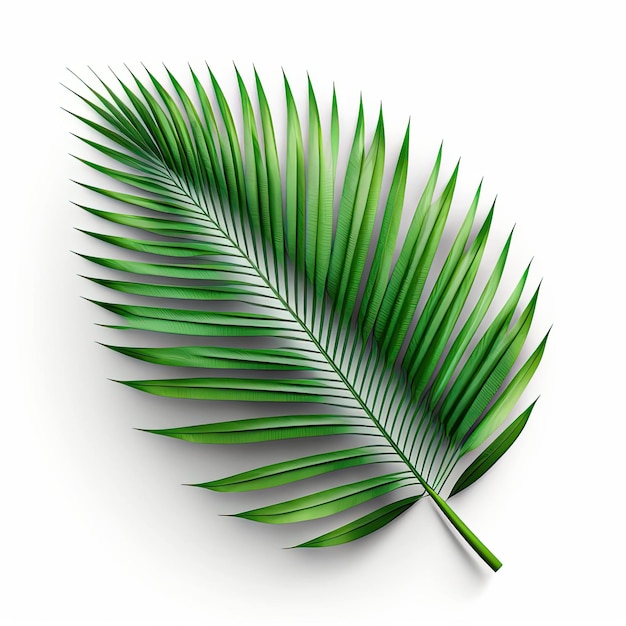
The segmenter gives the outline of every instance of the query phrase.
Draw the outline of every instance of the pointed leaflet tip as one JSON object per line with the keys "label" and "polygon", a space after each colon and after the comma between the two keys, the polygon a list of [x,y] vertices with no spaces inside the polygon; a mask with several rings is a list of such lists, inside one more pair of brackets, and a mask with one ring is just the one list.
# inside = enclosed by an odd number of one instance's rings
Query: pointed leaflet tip
{"label": "pointed leaflet tip", "polygon": [[128,349],[124,347],[120,346],[117,346],[106,344],[96,341],[96,343],[104,347],[116,352],[123,354],[128,354]]}
{"label": "pointed leaflet tip", "polygon": [[141,430],[142,432],[146,432],[151,434],[164,435],[167,431],[167,429],[138,429],[136,430]]}
{"label": "pointed leaflet tip", "polygon": [[377,136],[384,146],[384,121],[382,109],[382,104],[381,104],[377,121],[375,132],[375,139]]}
{"label": "pointed leaflet tip", "polygon": [[255,65],[253,63],[253,69],[255,80],[255,81],[257,88],[257,92],[262,92],[264,98],[265,96],[263,87],[262,82],[258,73]]}
{"label": "pointed leaflet tip", "polygon": [[489,224],[490,227],[493,218],[495,208],[494,205],[492,205],[489,210],[489,211],[485,220],[485,224]]}
{"label": "pointed leaflet tip", "polygon": [[[67,67],[66,68],[67,72],[68,71],[76,78],[81,82],[84,84],[86,84],[84,80],[75,73],[71,68]],[[91,69],[90,67],[89,69]]]}
{"label": "pointed leaflet tip", "polygon": [[209,72],[211,80],[214,84],[217,82],[215,77],[207,62],[207,69]]}
{"label": "pointed leaflet tip", "polygon": [[434,169],[438,169],[440,165],[442,158],[443,144],[443,140],[440,144],[435,161]]}
{"label": "pointed leaflet tip", "polygon": [[[141,389],[141,388],[137,386],[143,381],[126,381],[122,380],[108,379],[112,382],[115,382],[132,388],[135,389]],[[157,431],[149,431],[152,432],[159,434],[159,432]]]}
{"label": "pointed leaflet tip", "polygon": [[[95,304],[99,306],[105,307],[106,305],[106,303],[88,298],[84,296],[79,296],[83,299],[91,303]],[[79,255],[84,257],[82,258],[88,258],[81,255]]]}
{"label": "pointed leaflet tip", "polygon": [[245,87],[245,84],[241,75],[239,71],[233,62],[234,67],[236,75],[236,77],[240,91],[240,93],[243,91],[247,91]]}
{"label": "pointed leaflet tip", "polygon": [[293,101],[293,96],[291,88],[285,72],[283,71],[284,84],[287,97],[289,100]]}

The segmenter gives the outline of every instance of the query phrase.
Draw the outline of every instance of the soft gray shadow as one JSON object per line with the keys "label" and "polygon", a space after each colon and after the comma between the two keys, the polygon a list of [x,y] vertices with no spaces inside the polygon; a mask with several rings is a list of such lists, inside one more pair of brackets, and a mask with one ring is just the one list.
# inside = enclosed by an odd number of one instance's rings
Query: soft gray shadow
{"label": "soft gray shadow", "polygon": [[441,512],[437,509],[438,517],[446,532],[451,538],[461,561],[474,578],[484,585],[490,580],[493,573],[486,564],[481,562],[480,558],[474,553],[472,549],[452,526]]}

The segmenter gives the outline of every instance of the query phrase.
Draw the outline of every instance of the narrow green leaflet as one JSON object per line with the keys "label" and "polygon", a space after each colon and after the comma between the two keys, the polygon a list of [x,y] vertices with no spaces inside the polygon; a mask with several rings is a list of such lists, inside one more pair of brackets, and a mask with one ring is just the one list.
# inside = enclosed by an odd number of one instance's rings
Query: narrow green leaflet
{"label": "narrow green leaflet", "polygon": [[337,226],[331,256],[327,288],[331,297],[336,298],[347,249],[349,232],[359,180],[361,175],[361,169],[364,156],[364,116],[363,107],[361,102],[358,115],[357,123],[349,159],[341,197]]}
{"label": "narrow green leaflet", "polygon": [[143,283],[86,277],[91,281],[117,291],[139,295],[182,300],[199,300],[203,301],[214,300],[231,300],[245,302],[269,296],[262,290],[257,290],[256,287],[243,282],[231,281],[211,281],[211,283],[200,286],[175,285],[167,284]]}
{"label": "narrow green leaflet", "polygon": [[296,352],[287,350],[249,349],[242,349],[226,347],[194,346],[187,346],[156,348],[131,348],[119,346],[106,346],[113,350],[131,357],[148,362],[166,366],[173,366],[218,369],[260,369],[268,371],[273,370],[309,370],[320,369],[325,366],[322,362],[312,360]]}
{"label": "narrow green leaflet", "polygon": [[85,234],[120,247],[136,251],[165,256],[180,257],[218,256],[225,253],[224,248],[206,243],[193,241],[187,242],[171,242],[153,241],[107,235],[88,231],[80,231]]}
{"label": "narrow green leaflet", "polygon": [[263,489],[282,485],[347,468],[374,463],[381,463],[389,461],[389,457],[393,455],[385,446],[377,445],[324,453],[266,466],[214,481],[198,484],[196,486],[218,491],[236,492]]}
{"label": "narrow green leaflet", "polygon": [[[76,163],[90,172],[90,184],[78,183],[99,202],[95,207],[80,205],[86,241],[106,247],[105,254],[78,253],[79,273],[104,295],[89,299],[107,316],[104,333],[132,330],[130,342],[107,338],[99,343],[134,360],[149,372],[119,383],[161,397],[173,410],[170,428],[150,429],[149,416],[142,417],[147,432],[196,444],[236,444],[286,441],[274,450],[276,461],[222,478],[205,477],[196,485],[210,491],[237,492],[269,489],[270,502],[236,515],[257,522],[276,524],[316,520],[370,503],[368,512],[354,511],[340,527],[300,543],[299,547],[325,547],[351,542],[382,528],[423,498],[428,498],[485,563],[495,571],[502,564],[443,498],[453,471],[467,466],[466,452],[487,445],[452,488],[453,495],[479,478],[515,442],[534,404],[507,428],[502,428],[539,366],[547,339],[520,365],[537,303],[537,291],[519,316],[528,268],[503,306],[493,312],[512,241],[496,242],[500,254],[494,266],[484,269],[494,211],[481,208],[481,187],[461,218],[452,220],[459,167],[445,173],[440,147],[433,164],[417,164],[430,176],[415,198],[409,195],[409,125],[401,144],[387,140],[382,106],[374,128],[368,128],[362,100],[349,123],[348,146],[341,146],[343,118],[334,86],[328,103],[308,80],[294,89],[283,73],[284,101],[273,105],[256,70],[235,72],[235,84],[222,86],[208,67],[176,78],[167,68],[123,72],[109,80],[96,76],[73,90],[79,110],[71,113],[80,150]],[[219,415],[221,402],[238,402],[242,419],[185,425],[183,399],[206,402],[207,415]],[[246,414],[260,402],[278,406],[272,418]],[[311,450],[291,452],[293,439],[302,439]],[[405,206],[411,206],[406,233],[401,227]],[[288,500],[278,494],[287,484],[293,492]],[[328,445],[338,435],[342,445]]]}
{"label": "narrow green leaflet", "polygon": [[359,324],[365,337],[369,336],[381,303],[388,280],[400,224],[407,180],[409,137],[409,125],[407,129],[398,159],[385,210],[373,260],[365,288],[358,317]]}
{"label": "narrow green leaflet", "polygon": [[463,473],[459,478],[453,487],[450,493],[450,497],[460,492],[472,484],[490,469],[509,448],[517,438],[526,424],[535,405],[536,400],[480,454],[475,460]]}
{"label": "narrow green leaflet", "polygon": [[229,400],[263,402],[298,402],[321,403],[340,406],[349,406],[349,396],[339,387],[329,385],[317,380],[292,380],[288,379],[278,380],[273,379],[231,378],[220,377],[216,378],[189,378],[131,381],[124,381],[125,385],[156,395],[174,398],[182,398],[200,400]]}
{"label": "narrow green leaflet", "polygon": [[[255,77],[264,139],[265,161],[267,173],[269,224],[269,229],[271,233],[271,239],[268,243],[272,244],[279,261],[283,264],[285,252],[284,246],[282,186],[279,161],[271,112],[259,77],[255,70]],[[257,156],[257,164],[259,159]]]}
{"label": "narrow green leaflet", "polygon": [[304,152],[301,125],[297,109],[290,86],[285,75],[285,90],[287,105],[287,148],[285,185],[286,189],[285,226],[287,245],[287,253],[300,271],[304,268],[305,248],[305,203],[306,183],[304,165]]}
{"label": "narrow green leaflet", "polygon": [[158,430],[144,429],[149,432],[195,443],[210,444],[240,444],[289,439],[338,435],[361,435],[376,436],[376,430],[374,426],[365,422],[358,417],[328,414],[318,414],[314,415],[289,415],[273,417],[256,418],[202,425]]}
{"label": "narrow green leaflet", "polygon": [[314,539],[305,542],[294,547],[304,547],[311,548],[326,547],[344,544],[361,538],[385,526],[407,510],[421,498],[421,496],[411,496],[384,506],[379,509],[341,527],[337,529],[324,534]]}

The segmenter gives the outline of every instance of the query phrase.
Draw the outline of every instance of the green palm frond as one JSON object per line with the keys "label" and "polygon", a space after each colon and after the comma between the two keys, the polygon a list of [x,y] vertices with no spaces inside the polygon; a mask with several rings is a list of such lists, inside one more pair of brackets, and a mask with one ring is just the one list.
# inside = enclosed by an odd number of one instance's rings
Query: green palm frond
{"label": "green palm frond", "polygon": [[[440,184],[440,149],[404,237],[399,237],[408,173],[409,127],[395,161],[389,192],[382,194],[386,151],[382,109],[371,139],[367,140],[363,108],[360,104],[344,178],[338,180],[339,128],[337,100],[333,91],[329,130],[323,129],[314,87],[308,82],[308,116],[303,122],[286,77],[286,154],[280,157],[272,113],[256,71],[253,97],[237,71],[240,100],[234,112],[210,69],[205,80],[192,71],[188,90],[168,71],[168,87],[152,75],[83,85],[86,95],[78,95],[92,117],[76,116],[91,129],[83,141],[115,166],[79,159],[116,183],[115,190],[85,185],[90,190],[116,202],[115,212],[83,206],[91,214],[125,228],[124,236],[82,231],[120,250],[120,258],[83,257],[120,274],[116,279],[90,278],[110,290],[139,297],[140,304],[93,301],[121,318],[114,327],[181,336],[176,346],[108,346],[115,351],[149,363],[198,371],[194,377],[121,381],[137,390],[172,398],[283,403],[282,414],[148,431],[196,443],[238,444],[286,439],[347,435],[363,437],[361,445],[283,461],[198,485],[209,490],[239,492],[280,486],[350,468],[370,468],[360,479],[350,478],[333,487],[315,491],[304,481],[301,496],[240,513],[238,517],[275,524],[317,519],[350,509],[386,494],[382,506],[330,532],[300,544],[304,547],[332,546],[358,539],[384,526],[428,495],[478,554],[496,571],[501,563],[455,514],[441,494],[456,494],[482,476],[516,439],[531,413],[534,403],[506,428],[501,429],[540,363],[548,335],[511,378],[529,331],[537,300],[536,291],[515,320],[529,270],[525,271],[502,308],[486,319],[502,277],[510,245],[509,237],[481,292],[468,307],[491,227],[493,206],[481,224],[475,225],[481,190],[480,185],[441,268],[434,265],[453,199],[459,166]],[[494,437],[453,486],[449,478],[470,452]]]}

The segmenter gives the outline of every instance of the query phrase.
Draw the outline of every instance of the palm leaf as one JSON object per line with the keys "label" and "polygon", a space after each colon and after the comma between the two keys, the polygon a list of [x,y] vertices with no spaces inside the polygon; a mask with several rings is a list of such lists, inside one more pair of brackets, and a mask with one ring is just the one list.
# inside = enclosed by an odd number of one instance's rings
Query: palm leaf
{"label": "palm leaf", "polygon": [[[196,376],[120,381],[137,390],[172,398],[282,403],[286,408],[280,415],[154,430],[148,432],[202,444],[236,444],[296,438],[347,435],[364,437],[362,445],[278,462],[197,485],[215,491],[258,490],[302,482],[302,496],[238,514],[250,520],[280,524],[327,517],[385,496],[382,505],[300,546],[319,547],[351,542],[381,528],[427,495],[494,571],[501,563],[452,510],[441,494],[450,491],[448,479],[467,454],[500,430],[541,361],[546,339],[507,384],[529,333],[537,294],[512,325],[528,272],[480,337],[476,334],[486,318],[504,270],[510,237],[472,311],[463,313],[478,274],[491,225],[493,206],[474,237],[470,236],[478,209],[480,187],[440,270],[433,267],[454,197],[458,166],[437,194],[441,162],[440,149],[405,236],[397,243],[408,175],[409,129],[394,163],[390,190],[383,195],[386,148],[382,109],[371,140],[367,140],[361,103],[344,178],[338,181],[339,117],[336,95],[333,91],[330,128],[325,130],[313,85],[308,83],[308,115],[301,115],[286,77],[286,155],[281,164],[271,109],[256,71],[254,92],[236,72],[240,103],[233,108],[210,69],[204,79],[192,71],[190,92],[167,70],[167,86],[151,73],[93,87],[81,99],[98,121],[76,114],[91,135],[81,139],[115,166],[79,159],[87,166],[127,188],[123,191],[83,185],[117,205],[116,213],[83,206],[90,214],[129,230],[123,236],[90,231],[83,232],[134,258],[82,256],[86,260],[120,274],[119,278],[89,278],[112,291],[140,297],[140,304],[94,300],[121,320],[110,327],[194,338],[194,342],[171,346],[107,346],[120,353],[158,366],[196,368]],[[495,439],[452,487],[453,495],[476,480],[508,449],[527,421],[532,406]],[[331,473],[340,481],[332,488],[315,489],[315,478]],[[259,346],[242,344],[240,337],[258,337]],[[354,481],[354,471],[368,469],[366,476]],[[424,294],[431,273],[435,286]],[[305,135],[300,119],[308,121]]]}

